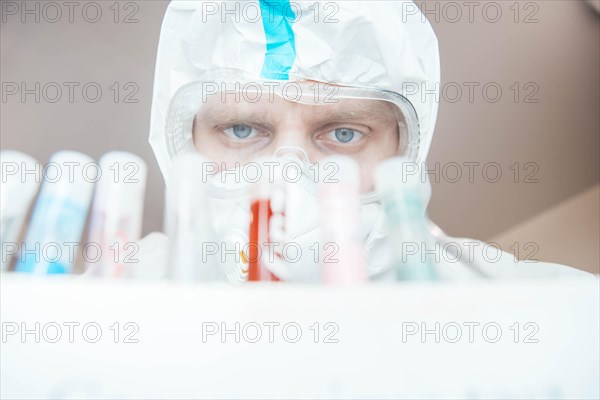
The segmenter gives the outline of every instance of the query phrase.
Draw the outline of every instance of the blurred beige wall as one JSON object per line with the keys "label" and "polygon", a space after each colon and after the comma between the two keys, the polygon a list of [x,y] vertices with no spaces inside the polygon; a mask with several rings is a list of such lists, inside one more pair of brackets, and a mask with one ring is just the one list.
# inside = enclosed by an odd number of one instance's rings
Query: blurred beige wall
{"label": "blurred beige wall", "polygon": [[504,250],[512,253],[520,260],[526,260],[531,262],[546,261],[562,264],[566,264],[596,274],[600,272],[600,199],[600,184],[589,189],[560,203],[553,207],[517,225],[490,240]]}
{"label": "blurred beige wall", "polygon": [[[487,23],[475,13],[475,23],[454,23],[442,22],[434,25],[440,43],[442,63],[442,80],[447,86],[449,82],[498,82],[505,95],[496,103],[487,102],[476,89],[473,103],[463,100],[456,103],[445,102],[441,104],[435,139],[430,154],[429,163],[478,162],[483,165],[495,162],[502,166],[503,177],[496,183],[490,183],[476,173],[473,185],[464,178],[457,183],[443,182],[434,186],[434,195],[430,210],[433,218],[452,235],[467,235],[487,239],[597,183],[599,179],[599,165],[600,130],[598,113],[600,108],[600,20],[590,6],[580,1],[541,1],[520,3],[519,23],[514,22],[513,2],[501,2],[504,16],[498,23]],[[513,98],[515,91],[509,88],[516,82],[522,87],[516,103]],[[538,103],[525,103],[526,96],[538,90],[532,97]],[[494,167],[489,168],[489,180],[494,179]],[[515,169],[521,171],[515,184]],[[534,86],[523,89],[531,81]],[[493,18],[492,7],[488,7],[489,13]],[[535,18],[538,22],[524,23]],[[509,168],[519,162],[518,168]],[[524,4],[535,5],[526,9]]]}
{"label": "blurred beige wall", "polygon": [[[431,217],[450,235],[491,239],[599,183],[600,35],[599,17],[587,3],[578,0],[523,2],[443,2],[426,0],[417,2],[432,22],[440,42],[444,95],[428,163],[432,170],[439,164],[439,181],[433,180],[433,197],[430,207]],[[112,2],[98,2],[103,14],[96,23],[85,21],[82,10],[87,7],[88,16],[94,17],[95,7],[79,1],[70,23],[68,12],[54,24],[27,14],[25,24],[19,15],[2,14],[0,76],[2,82],[26,83],[31,89],[38,82],[79,82],[73,103],[69,102],[66,86],[61,101],[54,103],[42,100],[38,103],[29,95],[24,103],[16,95],[2,100],[0,126],[1,149],[19,149],[43,161],[59,149],[76,149],[97,158],[109,150],[127,150],[141,155],[149,163],[149,184],[146,203],[144,232],[162,228],[163,181],[147,141],[155,57],[161,21],[168,2],[160,1],[119,2],[118,16]],[[95,104],[82,98],[81,87],[90,82],[97,82],[103,90],[102,98]],[[46,2],[28,1],[28,8],[43,7]],[[3,11],[13,2],[22,7],[24,3],[1,0]],[[503,177],[493,183],[497,166]],[[138,103],[125,103],[125,96],[129,94]],[[456,175],[458,165],[463,176],[454,183]],[[55,18],[53,10],[48,8],[46,17]],[[502,90],[502,96],[495,100],[497,87]],[[120,90],[115,103],[115,82]],[[458,97],[457,88],[462,88],[462,97]],[[469,86],[475,89],[470,99]]]}

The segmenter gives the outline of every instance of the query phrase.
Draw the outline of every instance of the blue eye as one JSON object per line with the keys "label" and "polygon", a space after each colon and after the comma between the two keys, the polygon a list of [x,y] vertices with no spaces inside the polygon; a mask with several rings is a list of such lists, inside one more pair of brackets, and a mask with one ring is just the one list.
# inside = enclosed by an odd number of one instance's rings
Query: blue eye
{"label": "blue eye", "polygon": [[231,129],[233,134],[238,138],[243,139],[249,137],[251,134],[253,129],[249,126],[245,125],[236,125],[229,129]]}
{"label": "blue eye", "polygon": [[236,139],[245,139],[249,137],[253,134],[254,129],[251,127],[247,125],[235,125],[231,127],[223,130],[229,136]]}
{"label": "blue eye", "polygon": [[339,129],[335,129],[335,136],[337,140],[343,143],[349,143],[354,137],[356,133],[356,132],[350,129],[344,128],[337,128]]}

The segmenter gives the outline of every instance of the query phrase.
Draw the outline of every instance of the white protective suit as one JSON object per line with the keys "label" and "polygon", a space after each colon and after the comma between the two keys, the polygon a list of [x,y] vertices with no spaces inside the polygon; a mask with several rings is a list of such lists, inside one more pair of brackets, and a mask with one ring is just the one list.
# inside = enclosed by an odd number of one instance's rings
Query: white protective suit
{"label": "white protective suit", "polygon": [[[329,82],[342,86],[377,89],[395,92],[409,100],[416,111],[419,127],[419,140],[416,163],[424,163],[432,138],[437,115],[439,99],[440,65],[437,39],[429,23],[412,1],[385,1],[291,2],[296,20],[271,24],[263,24],[269,4],[265,0],[229,2],[175,1],[169,5],[163,22],[158,49],[151,116],[150,141],[168,186],[171,179],[172,162],[166,141],[167,112],[172,98],[180,87],[195,81],[206,71],[221,68],[234,68],[258,79],[267,77],[282,80]],[[516,262],[513,255],[500,252],[475,240],[449,238],[432,224],[432,232],[442,246],[449,243],[447,253],[460,252],[454,260],[443,260],[437,265],[439,277],[445,280],[523,277],[547,277],[588,274],[568,267],[540,262],[530,263]],[[139,263],[134,272],[135,276],[156,277],[164,276],[168,258],[168,238],[160,233],[152,233],[140,242]],[[365,247],[369,253],[385,235],[381,223],[373,228]],[[377,280],[394,279],[393,270],[370,276]],[[369,262],[376,263],[374,250],[369,256]],[[430,195],[429,183],[425,182],[425,192]],[[275,7],[286,2],[276,1]]]}

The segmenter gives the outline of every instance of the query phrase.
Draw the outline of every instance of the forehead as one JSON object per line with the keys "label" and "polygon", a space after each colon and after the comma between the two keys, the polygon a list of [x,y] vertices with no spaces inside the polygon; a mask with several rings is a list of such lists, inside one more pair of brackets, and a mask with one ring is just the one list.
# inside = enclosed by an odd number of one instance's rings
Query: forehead
{"label": "forehead", "polygon": [[285,99],[279,95],[261,96],[257,99],[249,99],[244,96],[232,93],[218,94],[207,97],[200,107],[197,114],[199,118],[209,121],[230,120],[243,118],[260,119],[267,121],[275,121],[293,114],[309,121],[331,120],[350,121],[366,121],[384,123],[396,123],[401,114],[397,106],[392,103],[383,100],[338,98],[322,99],[318,102],[298,102]]}

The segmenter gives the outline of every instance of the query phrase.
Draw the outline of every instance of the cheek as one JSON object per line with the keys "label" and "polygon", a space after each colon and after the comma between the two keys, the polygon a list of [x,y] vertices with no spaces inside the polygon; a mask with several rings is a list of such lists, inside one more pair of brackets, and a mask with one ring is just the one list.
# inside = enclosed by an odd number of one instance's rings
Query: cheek
{"label": "cheek", "polygon": [[399,138],[395,135],[388,135],[370,144],[366,150],[364,150],[360,156],[355,159],[360,163],[361,179],[361,192],[364,193],[369,192],[374,190],[374,171],[379,163],[384,160],[398,155]]}
{"label": "cheek", "polygon": [[361,193],[365,193],[370,192],[374,190],[374,179],[373,174],[376,166],[378,162],[371,160],[360,163],[360,171],[361,183],[360,185]]}
{"label": "cheek", "polygon": [[381,140],[383,147],[384,147],[381,152],[382,156],[381,160],[387,158],[392,157],[398,154],[400,144],[400,140],[399,136],[397,132],[390,132],[392,133],[385,134],[383,140]]}
{"label": "cheek", "polygon": [[371,141],[363,153],[362,158],[363,160],[374,168],[378,163],[384,160],[398,155],[399,151],[399,136],[394,132],[393,134],[384,134]]}
{"label": "cheek", "polygon": [[219,163],[225,163],[228,167],[235,162],[239,162],[237,155],[231,153],[227,147],[223,145],[217,136],[208,134],[205,132],[194,132],[193,138],[194,146],[197,152],[207,158],[208,160]]}
{"label": "cheek", "polygon": [[200,132],[194,131],[193,138],[194,146],[197,152],[205,156],[214,161],[215,156],[215,152],[221,147],[212,139],[210,135]]}
{"label": "cheek", "polygon": [[372,171],[369,173],[365,171],[366,172],[361,172],[361,177],[360,192],[361,194],[368,193],[374,190],[374,184],[373,180]]}
{"label": "cheek", "polygon": [[310,148],[305,149],[310,162],[312,163],[319,162],[326,157],[335,153],[331,152],[330,152],[318,147],[319,146],[312,145],[308,147]]}

